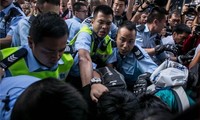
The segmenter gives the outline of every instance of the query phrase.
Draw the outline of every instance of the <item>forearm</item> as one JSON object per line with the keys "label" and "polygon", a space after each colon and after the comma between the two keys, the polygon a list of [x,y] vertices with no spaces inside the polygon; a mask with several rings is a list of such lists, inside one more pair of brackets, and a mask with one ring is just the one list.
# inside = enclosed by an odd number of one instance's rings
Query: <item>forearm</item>
{"label": "forearm", "polygon": [[128,3],[127,11],[126,12],[126,16],[128,20],[131,20],[132,16],[133,2],[134,4],[135,0],[129,0]]}
{"label": "forearm", "polygon": [[92,77],[92,70],[93,72],[92,64],[91,60],[88,59],[83,57],[80,57],[79,60],[79,65],[81,78],[82,84],[83,87],[89,84]]}
{"label": "forearm", "polygon": [[150,56],[155,54],[155,48],[146,48],[144,49]]}
{"label": "forearm", "polygon": [[198,53],[195,57],[190,63],[189,65],[189,69],[190,69],[196,65],[196,64],[200,62],[200,52],[198,52]]}
{"label": "forearm", "polygon": [[5,38],[0,38],[0,49],[1,49],[5,48],[10,47],[12,40],[12,36],[7,35]]}

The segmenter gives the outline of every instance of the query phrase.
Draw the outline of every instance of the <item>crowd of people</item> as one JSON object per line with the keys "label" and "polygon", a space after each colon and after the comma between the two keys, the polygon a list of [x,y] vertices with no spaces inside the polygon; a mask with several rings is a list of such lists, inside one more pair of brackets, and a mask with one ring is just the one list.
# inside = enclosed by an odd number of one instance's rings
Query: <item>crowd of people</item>
{"label": "crowd of people", "polygon": [[199,120],[200,104],[199,74],[200,52],[200,3],[193,1],[186,3],[186,0],[181,7],[177,7],[173,0],[19,0],[15,1],[11,0],[0,0],[0,120],[42,120],[46,119],[51,120],[59,119],[82,120],[144,120],[148,119],[157,120],[177,120],[181,119],[186,120]]}

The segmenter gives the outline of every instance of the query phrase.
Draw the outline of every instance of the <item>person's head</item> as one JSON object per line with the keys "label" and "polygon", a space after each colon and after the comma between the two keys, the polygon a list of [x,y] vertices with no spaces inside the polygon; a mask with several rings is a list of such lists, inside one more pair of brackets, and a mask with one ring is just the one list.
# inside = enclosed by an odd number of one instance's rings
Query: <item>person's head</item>
{"label": "person's head", "polygon": [[125,9],[126,5],[126,0],[114,0],[113,7],[112,7],[114,14],[114,16],[121,16]]}
{"label": "person's head", "polygon": [[88,5],[88,1],[86,0],[77,0],[77,2],[79,2],[84,3],[87,7]]}
{"label": "person's head", "polygon": [[60,10],[63,12],[67,10],[68,9],[67,5],[69,0],[60,0]]}
{"label": "person's head", "polygon": [[74,16],[75,16],[82,20],[82,21],[87,17],[88,13],[87,7],[86,4],[80,2],[76,2],[75,4],[74,2],[73,8],[73,12]]}
{"label": "person's head", "polygon": [[0,6],[3,8],[5,8],[9,6],[13,1],[14,0],[1,0],[0,2]]}
{"label": "person's head", "polygon": [[54,78],[47,78],[38,81],[32,84],[20,95],[15,104],[13,110],[11,114],[11,120],[86,120],[87,116],[87,105],[80,93],[73,87],[69,84]]}
{"label": "person's head", "polygon": [[183,24],[177,24],[174,28],[172,32],[173,38],[175,42],[175,43],[180,44],[187,38],[190,33],[191,35],[191,30],[187,25]]}
{"label": "person's head", "polygon": [[172,28],[181,22],[181,19],[179,11],[172,11],[168,16],[168,22],[171,28],[172,26]]}
{"label": "person's head", "polygon": [[139,22],[141,24],[146,24],[148,15],[148,11],[147,10],[143,12],[140,17]]}
{"label": "person's head", "polygon": [[163,28],[165,27],[166,23],[166,19],[165,14],[166,16],[166,10],[164,8],[160,8],[156,7],[154,8],[153,8],[147,18],[147,23],[149,27],[150,32],[153,33],[160,33]]}
{"label": "person's head", "polygon": [[188,27],[192,28],[192,26],[193,20],[191,19],[187,19],[185,22],[185,23]]}
{"label": "person's head", "polygon": [[126,55],[131,52],[135,44],[136,31],[136,27],[134,23],[130,21],[128,21],[126,22],[119,27],[118,30],[116,40],[117,48],[119,49],[119,53],[122,55]]}
{"label": "person's head", "polygon": [[139,96],[138,95],[139,107],[140,105],[138,112],[134,115],[134,119],[132,120],[171,120],[173,116],[172,112],[171,111],[167,105],[159,98],[151,94],[144,94]]}
{"label": "person's head", "polygon": [[132,118],[139,108],[138,101],[137,97],[132,93],[127,91],[117,90],[116,91],[112,91],[105,93],[101,96],[100,97],[98,102],[97,105],[98,116],[100,120],[132,120]]}
{"label": "person's head", "polygon": [[61,57],[65,50],[68,36],[69,32],[66,23],[58,14],[49,12],[40,15],[40,14],[34,19],[31,25],[29,33],[28,42],[29,46],[32,50],[32,52],[34,56],[37,60],[38,62],[47,67],[51,67],[55,65]]}
{"label": "person's head", "polygon": [[72,11],[72,4],[70,0],[69,0],[67,4],[67,9],[68,7],[69,11]]}
{"label": "person's head", "polygon": [[105,0],[104,3],[100,0],[90,0],[89,4],[91,12],[92,13],[93,13],[96,7],[100,5],[106,5]]}
{"label": "person's head", "polygon": [[93,30],[97,35],[97,36],[102,38],[105,37],[109,33],[113,18],[113,12],[111,8],[112,7],[110,7],[106,5],[100,5],[96,7],[94,11],[93,18],[91,22],[93,29]]}
{"label": "person's head", "polygon": [[58,14],[59,14],[60,8],[60,0],[37,0],[37,2],[36,7],[39,12],[39,13],[54,12]]}

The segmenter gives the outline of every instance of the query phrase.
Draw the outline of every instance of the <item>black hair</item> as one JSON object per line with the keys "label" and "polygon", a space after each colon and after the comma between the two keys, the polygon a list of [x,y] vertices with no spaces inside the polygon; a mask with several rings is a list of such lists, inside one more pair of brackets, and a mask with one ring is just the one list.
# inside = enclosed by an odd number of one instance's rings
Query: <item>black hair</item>
{"label": "black hair", "polygon": [[69,84],[54,78],[47,78],[36,82],[32,84],[20,95],[15,104],[13,110],[11,114],[11,120],[86,120],[87,116],[87,105],[81,94],[73,87]]}
{"label": "black hair", "polygon": [[37,3],[42,4],[46,3],[44,2],[50,3],[54,5],[58,5],[59,7],[60,3],[60,0],[37,0]]}
{"label": "black hair", "polygon": [[136,31],[136,24],[131,21],[126,21],[121,25],[119,26],[118,31],[118,33],[120,29],[125,27],[126,28],[130,31],[134,31],[132,30]]}
{"label": "black hair", "polygon": [[187,25],[183,24],[177,24],[173,29],[172,33],[176,32],[177,34],[188,33],[186,34],[191,34],[191,30]]}
{"label": "black hair", "polygon": [[77,2],[73,4],[73,12],[77,11],[81,11],[80,10],[82,6],[86,6],[87,8],[87,5],[81,2]]}
{"label": "black hair", "polygon": [[174,14],[180,17],[181,15],[179,11],[178,10],[174,10],[170,12],[168,16],[169,20],[171,18],[173,14]]}
{"label": "black hair", "polygon": [[115,90],[117,91],[112,91],[105,93],[101,96],[100,97],[97,104],[98,114],[100,120],[132,120],[132,119],[134,115],[137,111],[139,109],[138,100],[134,94],[128,91],[122,90]]}
{"label": "black hair", "polygon": [[157,7],[155,7],[151,9],[150,13],[147,18],[147,23],[152,23],[156,18],[158,21],[162,21],[165,17],[165,16],[167,13],[167,12],[164,8],[160,7],[161,8]]}
{"label": "black hair", "polygon": [[113,11],[111,7],[107,5],[100,5],[96,7],[94,11],[94,14],[93,15],[95,19],[97,15],[100,11],[101,12],[106,15],[112,15],[113,17]]}
{"label": "black hair", "polygon": [[36,44],[43,41],[43,38],[46,37],[59,38],[69,34],[69,31],[66,23],[58,14],[51,12],[46,12],[48,13],[43,13],[36,16],[36,17],[33,21],[30,28],[29,35],[33,40],[34,43]]}

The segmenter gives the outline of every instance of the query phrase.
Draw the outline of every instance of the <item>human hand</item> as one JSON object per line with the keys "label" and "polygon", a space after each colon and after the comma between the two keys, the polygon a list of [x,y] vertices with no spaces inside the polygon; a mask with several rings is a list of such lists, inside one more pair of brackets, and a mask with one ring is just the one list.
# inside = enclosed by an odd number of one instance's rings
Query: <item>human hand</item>
{"label": "human hand", "polygon": [[96,83],[98,84],[92,84],[91,87],[90,95],[92,100],[93,101],[97,103],[98,101],[98,99],[104,92],[108,92],[109,91],[107,87],[100,83]]}
{"label": "human hand", "polygon": [[165,46],[164,50],[165,48],[165,51],[169,51],[175,54],[176,56],[178,53],[178,47],[175,46],[177,45],[171,44],[167,44],[163,46]]}
{"label": "human hand", "polygon": [[150,79],[150,75],[152,74],[148,73],[145,73],[140,75],[139,74],[138,78],[133,87],[133,93],[137,96],[142,94],[146,92],[147,86],[148,83],[146,82]]}

